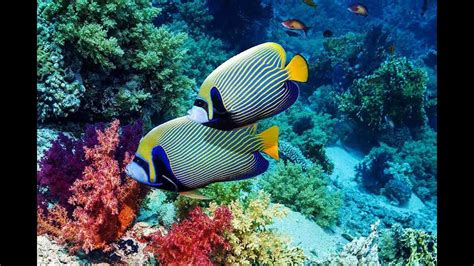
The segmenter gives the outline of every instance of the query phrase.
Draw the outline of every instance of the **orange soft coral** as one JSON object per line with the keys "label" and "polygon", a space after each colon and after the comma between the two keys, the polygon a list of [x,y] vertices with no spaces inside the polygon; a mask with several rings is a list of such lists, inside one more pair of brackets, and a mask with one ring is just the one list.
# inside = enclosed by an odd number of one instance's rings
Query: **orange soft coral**
{"label": "orange soft coral", "polygon": [[91,148],[84,147],[86,160],[90,162],[85,168],[81,179],[76,180],[70,189],[73,193],[68,202],[76,207],[73,213],[73,221],[63,228],[64,236],[72,245],[71,251],[82,249],[86,252],[97,249],[107,251],[111,249],[111,243],[122,236],[135,217],[138,207],[138,202],[142,195],[139,183],[129,178],[122,180],[120,175],[126,164],[130,161],[130,157],[127,153],[121,166],[115,158],[115,153],[119,143],[119,121],[115,120],[103,131],[97,131],[98,144]]}
{"label": "orange soft coral", "polygon": [[58,204],[49,209],[47,217],[44,213],[44,211],[41,207],[37,207],[37,234],[39,235],[46,234],[50,235],[59,240],[62,236],[62,228],[67,225],[70,221],[68,218],[66,209]]}

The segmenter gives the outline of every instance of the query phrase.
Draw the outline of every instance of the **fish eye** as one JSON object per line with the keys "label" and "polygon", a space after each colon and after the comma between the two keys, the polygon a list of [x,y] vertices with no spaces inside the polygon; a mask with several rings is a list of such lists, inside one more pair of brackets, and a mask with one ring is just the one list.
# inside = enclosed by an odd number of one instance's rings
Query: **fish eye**
{"label": "fish eye", "polygon": [[204,107],[203,108],[207,105],[205,101],[200,99],[196,99],[194,103],[194,106],[200,107]]}

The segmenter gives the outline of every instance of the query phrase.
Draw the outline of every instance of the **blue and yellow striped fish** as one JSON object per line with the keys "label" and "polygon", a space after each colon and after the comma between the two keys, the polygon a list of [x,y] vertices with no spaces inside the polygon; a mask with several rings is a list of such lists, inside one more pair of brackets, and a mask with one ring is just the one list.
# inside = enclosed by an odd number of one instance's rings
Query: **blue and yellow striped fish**
{"label": "blue and yellow striped fish", "polygon": [[225,130],[230,130],[252,124],[259,120],[275,115],[289,108],[296,100],[299,94],[298,85],[292,81],[306,82],[308,78],[308,66],[306,60],[300,55],[295,55],[285,68],[286,54],[284,50],[279,44],[268,42],[249,49],[229,59],[213,71],[202,84],[193,108],[188,112],[188,116],[195,121],[214,128]]}
{"label": "blue and yellow striped fish", "polygon": [[274,126],[259,134],[255,133],[256,125],[229,131],[223,131],[205,126],[186,117],[180,117],[156,127],[144,136],[141,140],[134,159],[126,168],[127,175],[142,183],[165,190],[180,192],[188,192],[215,182],[236,180],[254,177],[267,170],[269,162],[259,153],[262,151],[278,160],[278,127]]}

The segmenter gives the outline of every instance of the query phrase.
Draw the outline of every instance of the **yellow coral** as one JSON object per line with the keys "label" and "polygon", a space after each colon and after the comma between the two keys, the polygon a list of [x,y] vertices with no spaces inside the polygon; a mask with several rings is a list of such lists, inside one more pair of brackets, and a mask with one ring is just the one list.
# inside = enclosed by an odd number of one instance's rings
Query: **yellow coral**
{"label": "yellow coral", "polygon": [[[288,209],[279,204],[270,204],[270,195],[260,190],[257,197],[252,199],[246,204],[239,201],[233,201],[229,206],[233,216],[232,223],[234,230],[226,235],[226,239],[231,243],[231,248],[228,252],[215,259],[220,263],[227,265],[276,264],[281,265],[303,264],[305,257],[302,249],[289,246],[289,239],[279,235],[272,231],[265,228],[269,224],[273,223],[273,217],[281,218],[287,215]],[[214,211],[218,206],[212,202],[208,210]]]}

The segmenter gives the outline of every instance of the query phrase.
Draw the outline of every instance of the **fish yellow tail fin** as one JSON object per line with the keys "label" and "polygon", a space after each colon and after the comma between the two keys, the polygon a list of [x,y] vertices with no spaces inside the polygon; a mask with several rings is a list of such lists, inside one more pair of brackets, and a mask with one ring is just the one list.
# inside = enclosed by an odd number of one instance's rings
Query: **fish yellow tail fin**
{"label": "fish yellow tail fin", "polygon": [[267,154],[276,160],[279,160],[278,147],[278,137],[279,129],[277,126],[273,126],[259,134],[259,136],[263,141],[263,152]]}
{"label": "fish yellow tail fin", "polygon": [[298,54],[294,56],[286,67],[289,73],[289,79],[294,81],[303,82],[307,82],[309,73],[308,75],[309,70],[307,62],[304,58],[304,57]]}

